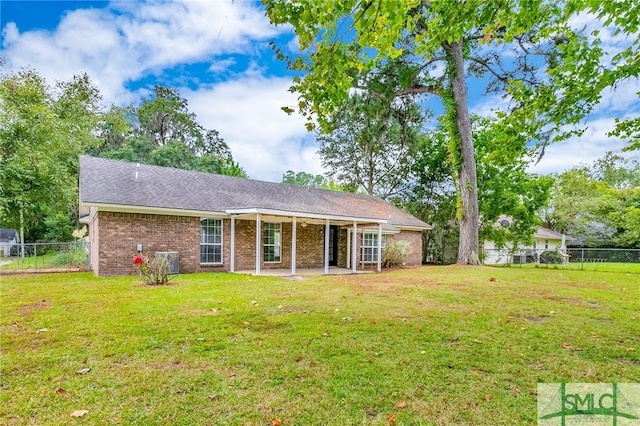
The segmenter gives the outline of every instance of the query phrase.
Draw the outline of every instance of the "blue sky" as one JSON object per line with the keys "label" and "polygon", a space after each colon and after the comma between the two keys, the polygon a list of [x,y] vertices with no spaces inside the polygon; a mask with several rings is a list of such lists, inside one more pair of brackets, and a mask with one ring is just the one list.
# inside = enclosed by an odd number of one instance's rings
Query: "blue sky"
{"label": "blue sky", "polygon": [[[0,4],[1,54],[6,60],[5,73],[25,67],[32,67],[51,84],[57,80],[69,80],[73,74],[87,72],[102,93],[105,105],[125,105],[138,102],[156,83],[178,88],[203,127],[217,129],[230,146],[234,156],[251,178],[278,182],[287,170],[323,173],[314,136],[306,131],[303,118],[282,113],[281,107],[297,104],[295,95],[288,92],[292,75],[275,57],[268,43],[274,39],[280,47],[294,49],[298,46],[290,29],[270,25],[258,2],[221,0],[152,3],[129,1],[26,1],[2,0]],[[608,138],[605,133],[613,128],[615,118],[636,117],[640,115],[637,80],[623,82],[615,91],[606,92],[602,103],[587,120],[585,136],[550,146],[540,164],[530,169],[538,174],[560,171],[580,163],[590,163],[609,150],[618,151],[625,143],[619,140]],[[469,92],[472,112],[487,114],[501,101],[493,96],[486,97],[472,87]],[[621,40],[605,37],[605,48],[618,49]],[[589,16],[576,19],[575,26],[594,25]]]}

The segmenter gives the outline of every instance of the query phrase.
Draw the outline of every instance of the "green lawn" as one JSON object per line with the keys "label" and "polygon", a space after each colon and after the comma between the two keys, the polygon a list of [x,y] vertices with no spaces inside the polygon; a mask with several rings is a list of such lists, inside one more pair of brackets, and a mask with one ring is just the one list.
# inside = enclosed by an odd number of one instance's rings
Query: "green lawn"
{"label": "green lawn", "polygon": [[[638,274],[640,273],[640,263],[622,262],[586,262],[582,263],[578,262],[572,262],[564,264],[535,264],[531,263],[525,264],[515,264],[505,267],[530,269],[532,268],[551,269],[574,270],[594,271],[603,272],[624,272]],[[501,268],[506,266],[497,266]]]}
{"label": "green lawn", "polygon": [[[90,273],[0,277],[1,377],[0,423],[9,425],[40,424],[267,425],[276,417],[285,425],[359,425],[416,424],[522,425],[536,423],[536,387],[538,382],[640,382],[640,281],[635,274],[536,269],[447,266],[366,275],[317,277],[300,280],[220,274],[183,275],[165,287],[144,287],[134,278],[94,278]],[[74,410],[88,410],[83,418],[69,417]],[[92,369],[86,374],[76,373],[83,368]]]}

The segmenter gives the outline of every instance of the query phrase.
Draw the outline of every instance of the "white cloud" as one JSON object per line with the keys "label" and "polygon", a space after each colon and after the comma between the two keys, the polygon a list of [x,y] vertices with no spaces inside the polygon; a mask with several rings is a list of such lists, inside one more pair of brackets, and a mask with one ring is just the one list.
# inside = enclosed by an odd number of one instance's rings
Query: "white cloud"
{"label": "white cloud", "polygon": [[208,71],[212,73],[218,73],[223,72],[233,65],[237,64],[236,63],[236,60],[232,58],[226,58],[228,59],[219,60],[212,63],[209,68]]}
{"label": "white cloud", "polygon": [[8,71],[31,66],[50,82],[70,79],[73,74],[85,72],[97,83],[107,103],[125,104],[138,99],[126,87],[127,83],[178,65],[201,62],[212,62],[217,55],[251,52],[253,45],[276,35],[280,30],[270,25],[263,12],[250,2],[219,1],[153,2],[114,2],[102,9],[78,9],[65,14],[54,31],[40,30],[21,32],[15,23],[8,22],[3,29],[3,55],[7,60]]}
{"label": "white cloud", "polygon": [[[30,66],[51,83],[57,80],[68,80],[75,74],[86,72],[98,86],[106,104],[125,105],[137,101],[149,91],[144,87],[134,91],[127,88],[129,83],[155,75],[162,76],[174,67],[197,63],[210,64],[209,73],[224,74],[228,81],[211,85],[200,84],[200,89],[181,88],[181,94],[190,101],[190,109],[197,114],[198,120],[205,128],[216,129],[231,147],[234,157],[252,178],[279,181],[286,170],[322,173],[313,136],[308,133],[301,116],[288,116],[281,110],[281,106],[297,104],[295,96],[287,91],[292,81],[288,78],[265,78],[266,65],[251,62],[244,73],[236,75],[226,71],[238,61],[232,55],[258,58],[270,49],[266,44],[267,40],[292,29],[288,26],[272,27],[262,11],[251,2],[228,1],[140,2],[113,2],[103,9],[79,9],[65,13],[53,31],[37,30],[21,32],[15,23],[9,22],[4,26],[2,47],[8,71]],[[186,78],[172,79],[173,84],[188,86]],[[295,37],[289,47],[295,47]]]}
{"label": "white cloud", "polygon": [[184,90],[180,91],[189,101],[190,109],[197,114],[198,120],[204,127],[216,129],[229,145],[234,157],[247,172],[251,178],[280,182],[283,173],[290,169],[297,172],[302,171],[315,174],[323,174],[313,135],[306,131],[304,118],[298,115],[287,116],[280,107],[296,104],[296,96],[287,91],[292,82],[290,78],[268,78],[258,73],[254,69],[250,69],[238,78],[194,91]]}
{"label": "white cloud", "polygon": [[[613,129],[615,125],[615,119],[611,118],[601,118],[589,121],[585,133],[580,137],[573,137],[568,140],[552,144],[546,147],[545,154],[541,160],[537,165],[531,165],[528,171],[539,174],[546,174],[563,171],[579,165],[590,165],[596,160],[603,157],[607,151],[612,151],[617,152],[625,146],[626,142],[618,138],[607,137],[607,133]],[[626,153],[625,156],[640,160],[640,154],[637,152]]]}

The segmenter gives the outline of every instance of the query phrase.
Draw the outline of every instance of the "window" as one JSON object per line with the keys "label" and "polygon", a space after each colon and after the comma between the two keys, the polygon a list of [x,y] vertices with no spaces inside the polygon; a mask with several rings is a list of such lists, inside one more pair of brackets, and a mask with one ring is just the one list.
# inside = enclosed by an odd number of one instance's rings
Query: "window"
{"label": "window", "polygon": [[[362,256],[363,262],[378,262],[378,233],[365,233],[363,240],[363,254]],[[386,246],[386,235],[382,235],[382,251]]]}
{"label": "window", "polygon": [[549,240],[545,240],[545,247],[543,248],[548,249],[549,247]]}
{"label": "window", "polygon": [[205,264],[222,264],[222,219],[206,219],[204,218],[200,220],[200,263]]}
{"label": "window", "polygon": [[280,223],[263,223],[263,261],[274,263],[281,262],[281,235],[282,235]]}

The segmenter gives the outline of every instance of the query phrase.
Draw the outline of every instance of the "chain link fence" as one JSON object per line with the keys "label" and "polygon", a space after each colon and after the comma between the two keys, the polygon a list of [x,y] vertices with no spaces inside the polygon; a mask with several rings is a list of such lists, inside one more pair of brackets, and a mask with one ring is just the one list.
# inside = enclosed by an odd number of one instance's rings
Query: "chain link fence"
{"label": "chain link fence", "polygon": [[0,273],[4,272],[7,273],[34,270],[76,270],[83,271],[89,269],[89,243],[82,241],[74,242],[51,242],[43,243],[17,244],[2,247],[0,255]]}
{"label": "chain link fence", "polygon": [[640,273],[640,249],[594,248],[572,248],[561,250],[529,249],[484,249],[480,257],[485,265],[496,265],[526,267],[541,267],[559,269],[594,270],[601,271]]}

